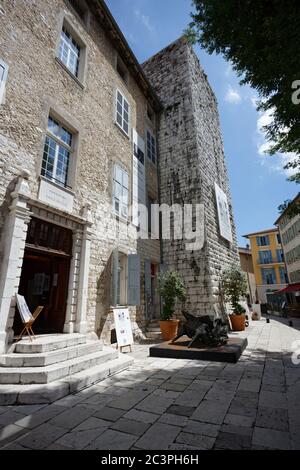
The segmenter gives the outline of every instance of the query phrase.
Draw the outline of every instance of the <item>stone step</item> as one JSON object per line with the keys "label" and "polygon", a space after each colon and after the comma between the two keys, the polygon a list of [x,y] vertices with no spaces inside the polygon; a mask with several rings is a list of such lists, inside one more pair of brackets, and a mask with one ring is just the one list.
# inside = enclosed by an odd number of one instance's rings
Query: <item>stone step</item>
{"label": "stone step", "polygon": [[162,339],[162,336],[160,331],[156,332],[151,331],[147,331],[145,335],[147,339]]}
{"label": "stone step", "polygon": [[32,354],[35,353],[43,353],[74,346],[81,344],[86,343],[87,339],[87,335],[76,333],[68,334],[38,335],[30,342],[29,338],[25,338],[18,342],[13,345],[11,352],[18,353]]}
{"label": "stone step", "polygon": [[61,362],[57,364],[53,364],[43,367],[22,367],[16,368],[4,367],[0,368],[0,384],[42,384],[49,383],[67,376],[75,374],[83,370],[87,369],[114,359],[118,356],[118,352],[111,348],[106,348],[102,351],[94,352],[81,357],[78,357]]}
{"label": "stone step", "polygon": [[0,356],[0,372],[2,367],[9,367],[13,368],[24,367],[41,367],[57,363],[96,352],[103,350],[103,344],[99,341],[87,341],[89,342],[52,351],[47,352],[27,354],[15,353],[7,354]]}
{"label": "stone step", "polygon": [[[7,405],[36,404],[51,403],[70,394],[74,393],[93,385],[108,377],[128,368],[134,361],[132,357],[122,354],[112,360],[85,370],[79,372],[48,384],[30,385],[0,385],[0,406]],[[104,348],[105,351],[112,348]]]}

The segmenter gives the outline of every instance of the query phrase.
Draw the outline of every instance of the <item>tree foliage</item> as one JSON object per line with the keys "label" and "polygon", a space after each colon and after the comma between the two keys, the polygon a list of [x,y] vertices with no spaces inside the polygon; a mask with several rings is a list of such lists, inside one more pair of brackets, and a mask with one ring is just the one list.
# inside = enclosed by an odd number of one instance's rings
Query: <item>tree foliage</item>
{"label": "tree foliage", "polygon": [[[233,68],[241,79],[241,83],[250,85],[257,91],[260,98],[258,109],[265,111],[270,110],[273,115],[273,122],[265,126],[266,136],[271,144],[269,154],[295,152],[295,159],[285,167],[293,168],[295,173],[290,180],[300,183],[300,104],[294,104],[292,100],[292,94],[297,92],[300,99],[300,50],[299,43],[300,21],[300,1],[293,0],[193,0],[195,10],[192,14],[192,21],[186,33],[191,42],[198,42],[209,53],[222,54],[226,60],[232,63]],[[294,81],[299,81],[297,87]]]}
{"label": "tree foliage", "polygon": [[241,314],[245,312],[244,308],[239,303],[241,299],[246,296],[247,292],[247,284],[245,276],[243,272],[237,267],[231,267],[223,272],[221,279],[221,289],[224,296],[226,300],[230,303],[235,314]]}
{"label": "tree foliage", "polygon": [[176,271],[171,270],[161,274],[158,277],[159,290],[163,300],[163,307],[161,315],[161,320],[169,320],[174,313],[175,309],[175,304],[177,299],[184,301],[186,297],[186,290],[184,285],[179,275]]}

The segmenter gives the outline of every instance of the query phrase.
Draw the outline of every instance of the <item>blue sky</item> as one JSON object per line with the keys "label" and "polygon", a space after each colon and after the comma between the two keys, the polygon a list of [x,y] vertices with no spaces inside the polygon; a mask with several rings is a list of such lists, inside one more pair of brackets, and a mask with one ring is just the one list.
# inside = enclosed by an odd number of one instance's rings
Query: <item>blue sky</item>
{"label": "blue sky", "polygon": [[[246,242],[242,235],[248,233],[272,227],[278,215],[277,206],[286,199],[294,198],[298,191],[297,185],[286,181],[287,174],[282,170],[284,163],[289,157],[282,155],[271,157],[262,153],[266,146],[261,126],[269,121],[270,117],[257,112],[255,108],[256,94],[251,88],[239,85],[239,81],[229,64],[220,56],[211,56],[197,46],[195,50],[202,66],[216,95],[218,102],[223,140],[231,187],[235,219],[239,245],[244,246]],[[190,20],[190,12],[192,8],[190,0],[105,0],[138,60],[142,62],[179,37]]]}

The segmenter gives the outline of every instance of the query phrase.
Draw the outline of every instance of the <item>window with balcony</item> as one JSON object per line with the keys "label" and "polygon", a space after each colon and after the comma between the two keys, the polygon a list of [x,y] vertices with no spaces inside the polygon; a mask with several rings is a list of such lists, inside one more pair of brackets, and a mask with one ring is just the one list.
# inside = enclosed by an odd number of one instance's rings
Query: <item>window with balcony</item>
{"label": "window with balcony", "polygon": [[284,254],[282,249],[278,249],[276,250],[277,254],[277,261],[280,262],[284,262]]}
{"label": "window with balcony", "polygon": [[263,251],[259,251],[259,264],[269,264],[273,262],[272,255],[272,254],[271,250],[267,250]]}
{"label": "window with balcony", "polygon": [[273,268],[262,268],[261,271],[263,284],[266,285],[276,284],[276,276],[275,269]]}
{"label": "window with balcony", "polygon": [[267,235],[263,235],[265,236],[258,236],[256,237],[257,245],[260,246],[268,246],[270,245],[269,236]]}
{"label": "window with balcony", "polygon": [[286,284],[288,283],[288,276],[286,271],[284,267],[280,267],[279,269],[280,275],[280,279],[281,283]]}
{"label": "window with balcony", "polygon": [[47,132],[45,140],[42,164],[41,175],[50,180],[62,186],[67,187],[68,186],[68,174],[73,147],[73,134],[63,125],[57,120],[50,116],[49,115],[48,122]]}

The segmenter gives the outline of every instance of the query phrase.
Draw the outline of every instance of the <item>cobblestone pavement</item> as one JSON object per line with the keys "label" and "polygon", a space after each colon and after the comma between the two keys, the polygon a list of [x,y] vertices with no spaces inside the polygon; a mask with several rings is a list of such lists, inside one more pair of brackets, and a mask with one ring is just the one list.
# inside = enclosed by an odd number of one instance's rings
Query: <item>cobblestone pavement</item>
{"label": "cobblestone pavement", "polygon": [[116,450],[135,449],[178,450],[201,449],[300,449],[300,366],[292,362],[293,342],[298,341],[298,357],[300,363],[300,320],[293,319],[294,326],[290,327],[286,319],[272,318],[268,325],[264,319],[258,322],[252,322],[246,332],[239,335],[248,337],[248,347],[237,364],[153,358],[148,357],[148,345],[135,345],[133,354],[136,360],[130,368],[92,387],[48,405],[0,407],[0,449],[24,450],[29,449],[105,449]]}

